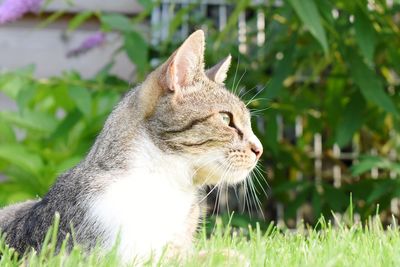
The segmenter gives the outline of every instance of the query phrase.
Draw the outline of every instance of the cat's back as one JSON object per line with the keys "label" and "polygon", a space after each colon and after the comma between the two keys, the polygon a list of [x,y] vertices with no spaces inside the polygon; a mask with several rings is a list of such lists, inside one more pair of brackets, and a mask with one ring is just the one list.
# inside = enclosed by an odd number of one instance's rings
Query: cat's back
{"label": "cat's back", "polygon": [[2,209],[0,209],[0,229],[5,229],[8,224],[15,220],[15,218],[22,216],[27,212],[36,204],[41,200],[29,200],[27,201],[8,206]]}

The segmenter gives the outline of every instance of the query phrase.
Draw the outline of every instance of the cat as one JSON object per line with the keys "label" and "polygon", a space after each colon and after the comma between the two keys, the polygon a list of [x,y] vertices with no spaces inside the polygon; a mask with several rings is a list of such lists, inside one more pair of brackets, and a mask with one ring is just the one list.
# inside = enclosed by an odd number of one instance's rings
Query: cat
{"label": "cat", "polygon": [[[61,215],[57,241],[58,247],[71,231],[75,241],[88,250],[98,246],[105,250],[110,250],[118,239],[118,253],[124,261],[161,254],[165,245],[178,255],[190,247],[200,216],[201,189],[204,185],[233,184],[244,181],[255,166],[263,151],[263,147],[251,129],[250,114],[245,105],[238,97],[227,90],[224,84],[231,61],[230,55],[212,68],[204,70],[204,59],[205,39],[203,30],[197,30],[189,36],[168,60],[148,75],[144,82],[128,92],[114,109],[106,121],[104,127],[84,160],[70,170],[59,176],[56,182],[42,199],[29,201],[7,207],[0,211],[0,227],[6,235],[5,241],[18,252],[23,253],[29,248],[40,249],[46,233],[53,222],[55,213]],[[74,244],[68,242],[69,249]]]}

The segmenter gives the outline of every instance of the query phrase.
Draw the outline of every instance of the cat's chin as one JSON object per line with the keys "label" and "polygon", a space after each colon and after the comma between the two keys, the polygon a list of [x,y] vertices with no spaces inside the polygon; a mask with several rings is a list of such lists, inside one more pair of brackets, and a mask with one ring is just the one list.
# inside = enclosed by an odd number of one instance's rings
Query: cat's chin
{"label": "cat's chin", "polygon": [[204,167],[202,168],[198,168],[194,176],[193,180],[194,184],[199,186],[210,185],[220,185],[224,184],[233,185],[237,184],[246,180],[250,173],[248,170],[236,170],[221,172],[219,168]]}
{"label": "cat's chin", "polygon": [[239,171],[235,171],[230,174],[230,175],[223,179],[224,180],[223,182],[229,185],[234,185],[242,182],[246,180],[249,176],[250,172],[246,170],[241,170]]}

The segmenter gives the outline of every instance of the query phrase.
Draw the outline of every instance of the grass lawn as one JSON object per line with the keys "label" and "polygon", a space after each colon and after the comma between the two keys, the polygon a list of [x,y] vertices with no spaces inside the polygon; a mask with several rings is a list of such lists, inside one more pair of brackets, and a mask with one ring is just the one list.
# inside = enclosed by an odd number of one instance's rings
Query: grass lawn
{"label": "grass lawn", "polygon": [[[357,224],[350,227],[342,225],[332,226],[321,218],[318,230],[310,229],[299,229],[295,231],[281,230],[271,226],[264,232],[256,228],[244,231],[238,231],[218,226],[214,234],[207,238],[205,230],[200,233],[195,244],[195,250],[192,255],[182,262],[172,262],[161,259],[158,263],[147,263],[148,266],[325,266],[400,266],[400,230],[396,225],[384,230],[379,221],[370,220],[364,228]],[[51,245],[39,254],[31,252],[22,259],[18,259],[13,256],[13,251],[6,247],[4,242],[0,241],[0,254],[4,255],[0,258],[0,266],[94,266],[98,267],[105,266],[122,266],[114,250],[103,257],[98,251],[86,256],[77,246],[68,256],[65,252],[55,256],[49,256],[55,253]],[[49,244],[53,238],[49,233]]]}

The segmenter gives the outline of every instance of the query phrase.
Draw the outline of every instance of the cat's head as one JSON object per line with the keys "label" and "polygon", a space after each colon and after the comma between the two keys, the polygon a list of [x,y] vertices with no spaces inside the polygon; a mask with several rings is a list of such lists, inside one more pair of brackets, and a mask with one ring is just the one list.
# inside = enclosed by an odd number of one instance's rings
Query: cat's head
{"label": "cat's head", "polygon": [[205,45],[203,31],[199,30],[188,37],[178,50],[176,50],[170,58],[150,75],[143,85],[148,90],[142,90],[140,99],[145,110],[146,127],[153,141],[159,148],[167,153],[178,154],[186,158],[190,162],[195,173],[193,179],[194,184],[214,184],[221,183],[234,184],[244,180],[255,166],[262,153],[263,149],[259,140],[254,134],[251,127],[250,114],[244,103],[235,95],[226,89],[224,83],[230,65],[231,57],[229,56],[213,67],[205,71],[203,62]]}

